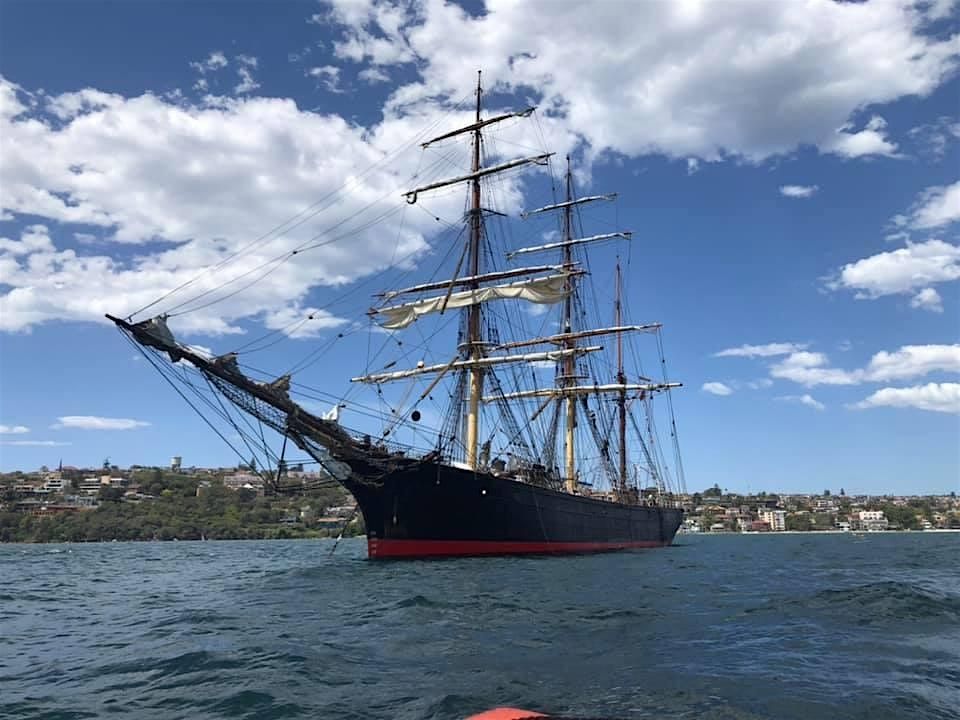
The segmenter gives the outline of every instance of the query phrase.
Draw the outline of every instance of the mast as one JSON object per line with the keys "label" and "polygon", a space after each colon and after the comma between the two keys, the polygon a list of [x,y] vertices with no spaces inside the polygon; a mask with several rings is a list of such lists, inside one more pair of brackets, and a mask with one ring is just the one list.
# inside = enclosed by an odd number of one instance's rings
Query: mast
{"label": "mast", "polygon": [[[481,202],[480,177],[476,175],[480,170],[481,142],[481,100],[482,96],[481,71],[478,71],[478,77],[476,93],[476,124],[473,130],[473,154],[471,171],[474,175],[472,182],[472,196],[468,253],[469,261],[469,274],[473,277],[480,275]],[[466,464],[473,469],[477,470],[477,454],[479,430],[479,406],[483,391],[483,368],[474,365],[470,370],[469,395],[466,419]],[[469,360],[478,360],[482,354],[481,339],[481,304],[475,303],[468,309],[466,354]],[[476,280],[469,284],[470,289],[477,289],[479,284]]]}
{"label": "mast", "polygon": [[[622,389],[619,393],[618,401],[619,421],[619,480],[621,497],[625,491],[627,486],[626,416],[626,390]],[[616,268],[616,292],[615,315],[615,326],[620,326],[622,318],[622,305],[621,296],[622,288],[621,265],[618,257]],[[623,351],[622,334],[617,333],[617,371],[616,382],[625,388],[626,378],[623,367]]]}
{"label": "mast", "polygon": [[[565,458],[566,471],[565,476],[566,490],[571,493],[576,491],[575,435],[576,417],[576,397],[571,393],[566,399]],[[566,185],[566,203],[563,209],[563,266],[568,270],[573,268],[572,250],[570,242],[572,238],[572,177],[569,154],[567,160]],[[562,326],[564,334],[572,335],[572,301],[573,279],[569,276],[566,281],[568,294],[564,300]],[[564,360],[562,385],[567,388],[575,385],[576,360],[572,353]],[[564,343],[565,349],[572,350],[576,345],[576,339],[569,337]]]}

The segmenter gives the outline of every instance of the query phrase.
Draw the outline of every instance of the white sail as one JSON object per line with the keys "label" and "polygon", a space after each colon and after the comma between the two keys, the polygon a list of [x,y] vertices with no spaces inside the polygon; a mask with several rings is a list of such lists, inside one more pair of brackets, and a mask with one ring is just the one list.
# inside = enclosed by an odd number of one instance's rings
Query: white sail
{"label": "white sail", "polygon": [[555,362],[569,356],[573,356],[603,350],[602,346],[585,346],[576,348],[524,354],[485,357],[476,359],[453,361],[445,364],[425,365],[406,370],[363,376],[352,378],[350,382],[360,382],[377,384],[437,372],[444,372],[451,369],[472,368],[480,368],[507,363],[522,362],[532,363],[536,362],[551,361]]}
{"label": "white sail", "polygon": [[561,273],[540,278],[502,285],[496,285],[427,298],[419,301],[375,309],[372,314],[383,316],[378,322],[384,329],[395,330],[407,327],[419,317],[446,309],[454,309],[499,299],[520,299],[539,304],[552,304],[562,301],[570,292],[568,280],[573,273]]}

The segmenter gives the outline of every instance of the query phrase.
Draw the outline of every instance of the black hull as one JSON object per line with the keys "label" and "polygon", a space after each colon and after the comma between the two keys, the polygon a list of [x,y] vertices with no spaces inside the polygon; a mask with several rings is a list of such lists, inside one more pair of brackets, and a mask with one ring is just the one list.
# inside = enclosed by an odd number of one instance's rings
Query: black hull
{"label": "black hull", "polygon": [[366,524],[370,559],[454,556],[594,552],[670,545],[683,518],[681,509],[615,503],[552,490],[507,478],[434,463],[416,463],[370,482],[352,476],[343,482],[357,500]]}

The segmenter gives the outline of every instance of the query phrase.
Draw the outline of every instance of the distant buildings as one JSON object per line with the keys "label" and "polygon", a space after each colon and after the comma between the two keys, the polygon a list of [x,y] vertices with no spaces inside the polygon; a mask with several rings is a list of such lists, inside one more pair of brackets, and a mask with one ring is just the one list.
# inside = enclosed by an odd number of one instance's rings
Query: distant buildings
{"label": "distant buildings", "polygon": [[854,530],[873,531],[888,529],[889,523],[883,511],[876,510],[874,511],[861,511],[854,513],[851,517],[851,525]]}
{"label": "distant buildings", "polygon": [[264,491],[264,481],[261,476],[247,472],[237,472],[223,477],[223,486],[234,491],[242,489],[253,490],[259,495],[263,495]]}
{"label": "distant buildings", "polygon": [[760,521],[767,524],[771,531],[782,531],[786,530],[786,510],[770,510],[764,509],[758,513]]}

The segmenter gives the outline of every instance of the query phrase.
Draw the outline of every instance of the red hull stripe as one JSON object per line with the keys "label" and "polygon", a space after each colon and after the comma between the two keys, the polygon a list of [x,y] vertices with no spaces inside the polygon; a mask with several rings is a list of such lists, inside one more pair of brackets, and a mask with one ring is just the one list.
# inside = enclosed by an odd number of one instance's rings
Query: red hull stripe
{"label": "red hull stripe", "polygon": [[637,548],[661,547],[669,543],[658,541],[602,542],[550,542],[439,540],[384,539],[368,538],[368,557],[373,558],[386,558],[495,555],[598,552]]}

